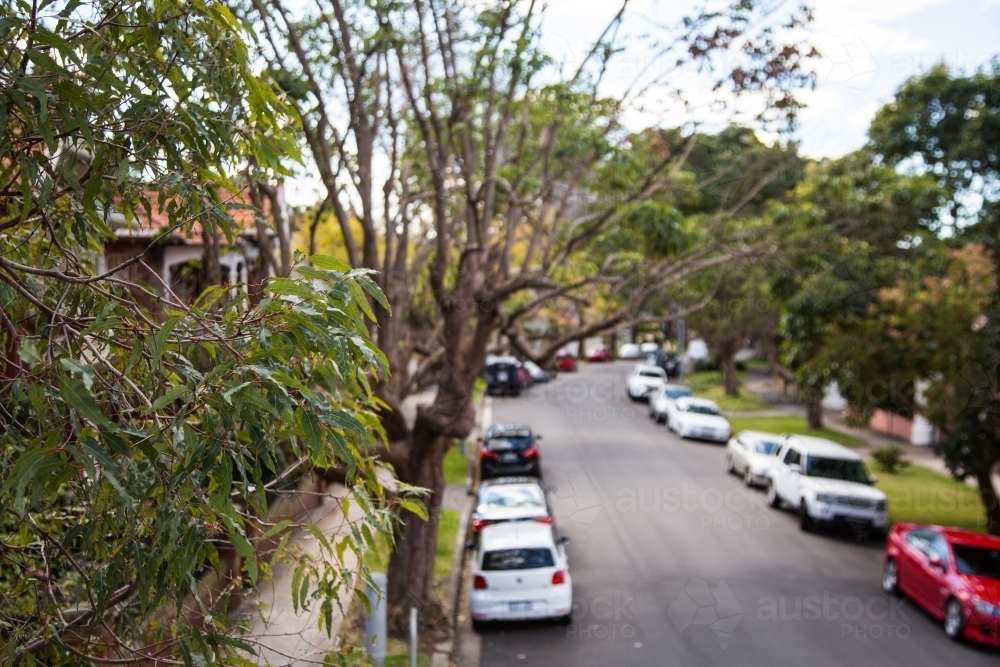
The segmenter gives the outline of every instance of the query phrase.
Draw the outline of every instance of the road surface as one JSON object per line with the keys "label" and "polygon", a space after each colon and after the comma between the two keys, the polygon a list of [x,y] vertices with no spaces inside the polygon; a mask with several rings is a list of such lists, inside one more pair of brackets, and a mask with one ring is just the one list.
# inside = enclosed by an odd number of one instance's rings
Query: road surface
{"label": "road surface", "polygon": [[997,666],[1000,652],[948,641],[938,623],[906,601],[888,597],[880,589],[881,543],[857,543],[851,535],[801,533],[796,515],[767,508],[762,491],[747,490],[736,477],[725,475],[722,445],[682,440],[648,418],[648,406],[627,400],[624,381],[630,363],[582,365],[578,374],[563,374],[547,385],[536,386],[520,398],[494,398],[492,421],[529,423],[540,435],[545,482],[556,486],[556,526],[573,540],[567,548],[574,588],[573,624],[505,624],[483,632],[481,666],[652,667],[765,667],[923,666]]}

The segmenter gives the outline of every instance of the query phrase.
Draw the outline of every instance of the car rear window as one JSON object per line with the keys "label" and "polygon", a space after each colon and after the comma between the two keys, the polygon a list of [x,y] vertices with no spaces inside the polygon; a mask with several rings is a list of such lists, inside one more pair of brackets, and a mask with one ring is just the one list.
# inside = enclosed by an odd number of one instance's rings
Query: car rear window
{"label": "car rear window", "polygon": [[692,394],[691,390],[687,389],[665,389],[664,394],[667,398],[674,399],[685,397],[693,395]]}
{"label": "car rear window", "polygon": [[486,448],[492,451],[518,451],[526,449],[533,445],[531,437],[519,438],[498,437],[489,439],[486,443]]}
{"label": "car rear window", "polygon": [[718,409],[712,406],[696,404],[690,404],[686,407],[688,412],[706,415],[719,415],[720,413]]}
{"label": "car rear window", "polygon": [[521,508],[544,507],[545,502],[541,489],[535,486],[505,486],[490,488],[484,491],[480,504],[480,508],[498,509],[503,508]]}
{"label": "car rear window", "polygon": [[554,566],[554,559],[551,550],[547,548],[522,548],[520,549],[512,549],[488,551],[484,554],[482,570],[487,571],[496,571],[513,570],[534,569]]}
{"label": "car rear window", "polygon": [[978,576],[1000,579],[1000,550],[953,544],[952,546],[955,557],[956,568],[962,573],[967,575]]}
{"label": "car rear window", "polygon": [[757,441],[753,447],[754,452],[767,455],[775,455],[779,447],[778,442],[764,441]]}

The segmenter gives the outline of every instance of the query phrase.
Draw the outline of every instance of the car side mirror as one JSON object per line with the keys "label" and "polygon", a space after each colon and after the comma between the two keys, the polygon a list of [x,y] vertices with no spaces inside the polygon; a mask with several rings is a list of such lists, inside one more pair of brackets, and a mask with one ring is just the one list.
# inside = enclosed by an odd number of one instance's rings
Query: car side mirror
{"label": "car side mirror", "polygon": [[467,496],[470,497],[474,497],[477,495],[475,490],[471,488],[467,488]]}
{"label": "car side mirror", "polygon": [[549,493],[553,494],[557,493],[558,489],[555,485],[549,485],[545,487],[545,490]]}
{"label": "car side mirror", "polygon": [[869,475],[867,480],[869,485],[873,485],[877,483],[878,479],[877,476],[873,475]]}
{"label": "car side mirror", "polygon": [[561,545],[566,545],[570,544],[572,540],[569,536],[561,536],[557,542]]}
{"label": "car side mirror", "polygon": [[483,438],[481,437],[477,437],[475,441],[478,444],[482,444],[483,442]]}
{"label": "car side mirror", "polygon": [[790,472],[794,473],[795,474],[801,474],[802,472],[802,468],[800,464],[790,464],[789,467]]}
{"label": "car side mirror", "polygon": [[931,557],[929,561],[930,566],[942,572],[946,572],[947,568],[946,564],[938,557]]}
{"label": "car side mirror", "polygon": [[535,440],[538,441],[542,440],[543,438],[543,436],[539,434],[536,434],[535,436]]}
{"label": "car side mirror", "polygon": [[467,542],[464,547],[466,551],[471,551],[475,549],[475,543],[473,542]]}

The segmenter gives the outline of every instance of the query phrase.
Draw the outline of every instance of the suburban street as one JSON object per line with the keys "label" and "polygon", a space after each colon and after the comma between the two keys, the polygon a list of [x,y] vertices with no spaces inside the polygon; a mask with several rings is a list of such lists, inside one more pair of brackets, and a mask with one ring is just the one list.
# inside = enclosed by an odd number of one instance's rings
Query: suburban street
{"label": "suburban street", "polygon": [[558,531],[573,538],[567,549],[574,589],[573,624],[507,624],[488,629],[482,636],[482,667],[514,665],[627,666],[811,665],[815,667],[854,665],[997,665],[997,651],[947,640],[939,623],[904,600],[891,599],[880,589],[881,542],[858,543],[850,534],[804,534],[793,513],[767,508],[762,490],[747,490],[739,479],[724,472],[723,445],[681,440],[648,418],[647,406],[625,397],[625,375],[632,364],[623,361],[607,364],[582,364],[579,373],[567,373],[516,398],[493,398],[493,423],[527,423],[540,434],[544,482],[557,487],[555,510]]}

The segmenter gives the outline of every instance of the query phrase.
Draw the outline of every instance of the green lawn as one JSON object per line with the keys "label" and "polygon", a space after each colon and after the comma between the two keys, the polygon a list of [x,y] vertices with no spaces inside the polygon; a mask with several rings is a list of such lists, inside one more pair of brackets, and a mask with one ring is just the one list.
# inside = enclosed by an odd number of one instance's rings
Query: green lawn
{"label": "green lawn", "polygon": [[816,430],[808,428],[805,417],[787,416],[773,416],[745,417],[741,416],[729,418],[733,432],[736,433],[742,430],[753,430],[781,434],[797,434],[825,438],[848,447],[862,446],[866,443],[859,438],[828,428]]}
{"label": "green lawn", "polygon": [[[722,382],[722,375],[717,371],[701,371],[685,376],[684,381],[692,390],[695,396],[715,401],[723,412],[737,412],[767,409],[769,404],[748,393],[744,392],[735,397],[726,396]],[[744,374],[742,372],[737,374],[741,381]]]}
{"label": "green lawn", "polygon": [[[468,468],[468,460],[462,456],[461,448],[458,446],[453,446],[447,451],[443,462],[445,482],[447,484],[464,484],[466,479]],[[475,446],[470,440],[469,447]]]}
{"label": "green lawn", "polygon": [[891,521],[922,523],[961,527],[981,531],[985,529],[984,514],[977,490],[973,487],[917,465],[911,465],[907,470],[893,474],[886,473],[873,462],[868,462],[878,479],[876,487],[886,493]]}

